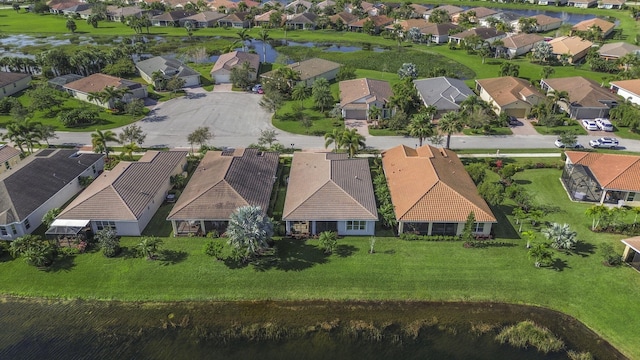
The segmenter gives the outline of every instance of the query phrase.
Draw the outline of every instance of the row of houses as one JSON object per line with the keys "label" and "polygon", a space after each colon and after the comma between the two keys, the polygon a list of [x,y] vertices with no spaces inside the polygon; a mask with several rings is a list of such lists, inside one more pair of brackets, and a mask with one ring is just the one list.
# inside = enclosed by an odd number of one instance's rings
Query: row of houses
{"label": "row of houses", "polygon": [[[43,215],[52,208],[60,207],[76,196],[62,211],[46,233],[51,236],[71,236],[88,227],[94,232],[109,227],[124,236],[139,236],[149,223],[171,188],[170,177],[185,172],[187,151],[148,151],[138,162],[121,162],[111,171],[103,171],[103,156],[98,154],[79,154],[75,150],[45,149],[30,156],[0,175],[0,239],[11,240],[34,231],[42,222]],[[475,234],[489,235],[497,220],[491,209],[481,197],[459,158],[451,150],[429,146],[413,148],[401,145],[382,152],[382,166],[390,192],[399,231],[433,235],[455,235],[461,233],[468,216],[472,211],[476,219]],[[369,164],[365,158],[348,158],[345,154],[333,153],[296,152],[293,156],[289,176],[285,181],[287,188],[282,218],[289,236],[304,237],[324,231],[335,231],[341,235],[374,235],[378,215]],[[274,186],[280,186],[277,177],[279,162],[279,154],[250,148],[207,152],[166,219],[172,224],[174,236],[203,235],[211,231],[224,231],[230,216],[238,207],[249,205],[258,206],[267,211]],[[568,151],[562,179],[569,196],[575,200],[597,203],[611,203],[637,206],[640,201],[640,156]],[[89,176],[96,178],[86,189],[82,190],[80,178]]]}

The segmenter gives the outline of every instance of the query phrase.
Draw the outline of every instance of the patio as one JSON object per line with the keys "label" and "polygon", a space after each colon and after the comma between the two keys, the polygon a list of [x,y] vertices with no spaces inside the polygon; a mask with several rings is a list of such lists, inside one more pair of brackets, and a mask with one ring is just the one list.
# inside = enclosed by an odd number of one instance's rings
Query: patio
{"label": "patio", "polygon": [[606,204],[617,204],[626,197],[626,192],[616,191],[608,191],[603,195],[603,190],[593,174],[588,167],[578,164],[566,164],[563,170],[561,179],[565,189],[572,200],[577,201],[594,202]]}

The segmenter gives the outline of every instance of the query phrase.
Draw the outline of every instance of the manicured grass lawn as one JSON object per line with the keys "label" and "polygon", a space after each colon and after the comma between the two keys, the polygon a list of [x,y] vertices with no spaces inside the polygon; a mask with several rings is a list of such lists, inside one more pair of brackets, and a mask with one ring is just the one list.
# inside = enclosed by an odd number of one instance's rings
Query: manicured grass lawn
{"label": "manicured grass lawn", "polygon": [[205,90],[209,91],[213,90],[214,84],[210,72],[214,64],[206,62],[207,63],[189,63],[188,66],[201,74],[200,81],[201,79],[201,85]]}
{"label": "manicured grass lawn", "polygon": [[[324,136],[325,133],[330,132],[335,128],[344,128],[344,120],[329,118],[316,108],[312,96],[302,102],[304,108],[301,115],[295,115],[294,106],[300,106],[300,102],[292,100],[286,101],[280,109],[278,109],[272,120],[272,124],[278,129],[292,133],[298,134]],[[330,86],[334,99],[338,99],[338,84],[334,82]],[[311,127],[305,128],[301,120],[302,116],[308,117],[311,121]]]}
{"label": "manicured grass lawn", "polygon": [[[561,170],[541,169],[517,173],[516,180],[533,193],[537,203],[550,206],[554,212],[549,212],[544,220],[570,223],[582,242],[575,254],[555,253],[556,260],[553,268],[536,269],[528,258],[524,243],[511,225],[503,221],[496,233],[503,237],[496,241],[501,245],[480,249],[465,249],[460,242],[409,242],[393,238],[379,237],[375,246],[376,254],[368,254],[369,239],[365,237],[351,237],[339,240],[340,246],[336,254],[327,257],[317,246],[317,240],[301,241],[277,240],[278,251],[275,261],[256,266],[239,267],[209,258],[201,251],[206,238],[164,238],[165,260],[151,261],[123,256],[113,259],[104,258],[99,252],[83,254],[59,263],[49,272],[40,271],[19,260],[4,258],[0,265],[5,280],[0,285],[0,293],[31,296],[102,299],[165,301],[174,300],[333,299],[484,301],[495,301],[538,305],[558,310],[578,318],[632,358],[640,358],[640,348],[636,340],[640,318],[632,315],[640,311],[640,274],[627,267],[611,268],[603,266],[597,250],[602,243],[609,243],[621,252],[620,236],[593,233],[589,231],[591,220],[583,214],[590,205],[571,203],[559,182]],[[512,207],[508,203],[500,207],[498,218],[509,216]],[[131,249],[140,238],[123,238],[122,245]]]}
{"label": "manicured grass lawn", "polygon": [[490,130],[489,134],[485,133],[483,130],[479,129],[478,130],[467,128],[462,131],[466,135],[512,135],[513,133],[510,128],[506,127],[492,127]]}
{"label": "manicured grass lawn", "polygon": [[564,126],[551,127],[545,126],[534,126],[534,129],[539,133],[543,135],[556,135],[562,132],[571,131],[578,135],[588,135],[588,133],[578,122],[573,120],[569,120],[568,125]]}

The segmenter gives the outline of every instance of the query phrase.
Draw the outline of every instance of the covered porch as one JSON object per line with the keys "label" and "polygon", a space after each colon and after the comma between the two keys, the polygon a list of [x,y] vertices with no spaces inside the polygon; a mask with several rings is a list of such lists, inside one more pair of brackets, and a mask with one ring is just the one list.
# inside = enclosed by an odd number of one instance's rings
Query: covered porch
{"label": "covered porch", "polygon": [[55,239],[59,246],[64,246],[71,247],[75,246],[77,242],[85,240],[92,235],[90,225],[89,227],[90,220],[78,220],[56,219],[45,233],[45,237],[49,239]]}
{"label": "covered porch", "polygon": [[209,232],[216,231],[220,234],[223,234],[226,230],[228,224],[228,220],[171,220],[174,237],[189,236],[206,236]]}
{"label": "covered porch", "polygon": [[338,221],[315,221],[309,220],[307,221],[286,221],[286,234],[291,237],[298,238],[306,238],[311,235],[315,235],[325,231],[329,231],[338,232]]}
{"label": "covered porch", "polygon": [[638,271],[640,271],[640,236],[630,238],[621,240],[621,242],[625,245],[625,249],[623,253],[622,260],[629,265]]}
{"label": "covered porch", "polygon": [[624,205],[624,201],[629,195],[629,191],[624,191],[603,189],[598,182],[593,174],[588,167],[578,164],[568,164],[564,167],[561,179],[564,186],[571,199],[575,201],[596,202],[602,204],[607,204]]}

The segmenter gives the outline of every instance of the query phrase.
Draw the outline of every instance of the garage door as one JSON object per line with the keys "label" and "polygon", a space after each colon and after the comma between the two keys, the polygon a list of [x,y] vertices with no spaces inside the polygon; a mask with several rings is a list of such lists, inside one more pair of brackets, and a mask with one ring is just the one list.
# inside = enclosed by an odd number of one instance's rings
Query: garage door
{"label": "garage door", "polygon": [[345,118],[347,119],[362,120],[366,120],[367,111],[365,110],[346,110],[345,113]]}
{"label": "garage door", "polygon": [[506,115],[513,116],[517,118],[522,118],[526,117],[526,109],[504,109],[504,113],[505,111]]}
{"label": "garage door", "polygon": [[215,75],[214,78],[215,78],[215,82],[216,84],[225,83],[230,83],[230,75]]}

